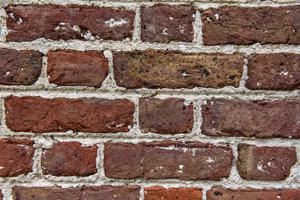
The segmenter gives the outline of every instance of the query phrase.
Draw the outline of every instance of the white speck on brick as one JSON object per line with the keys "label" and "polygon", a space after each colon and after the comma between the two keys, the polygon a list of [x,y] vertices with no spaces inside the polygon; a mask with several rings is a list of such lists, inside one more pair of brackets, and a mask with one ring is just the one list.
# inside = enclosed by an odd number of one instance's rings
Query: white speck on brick
{"label": "white speck on brick", "polygon": [[121,26],[128,23],[129,22],[125,19],[114,19],[112,18],[110,19],[106,21],[105,20],[105,24],[109,26],[110,27]]}
{"label": "white speck on brick", "polygon": [[206,162],[211,163],[215,162],[213,161],[215,160],[210,157],[208,157],[206,161]]}
{"label": "white speck on brick", "polygon": [[162,32],[163,35],[168,35],[167,31],[169,30],[166,28],[164,28]]}
{"label": "white speck on brick", "polygon": [[217,21],[218,19],[219,21],[219,14],[215,13],[217,14],[214,14],[214,15]]}
{"label": "white speck on brick", "polygon": [[290,73],[287,71],[281,71],[279,74],[282,76],[286,76]]}

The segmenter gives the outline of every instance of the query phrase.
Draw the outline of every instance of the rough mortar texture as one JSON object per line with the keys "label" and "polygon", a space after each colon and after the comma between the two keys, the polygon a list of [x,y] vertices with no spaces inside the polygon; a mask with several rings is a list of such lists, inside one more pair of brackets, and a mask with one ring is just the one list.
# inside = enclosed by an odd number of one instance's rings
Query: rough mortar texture
{"label": "rough mortar texture", "polygon": [[105,200],[196,200],[300,200],[300,103],[299,81],[300,77],[300,9],[299,0],[88,0],[1,0],[0,6],[0,200]]}

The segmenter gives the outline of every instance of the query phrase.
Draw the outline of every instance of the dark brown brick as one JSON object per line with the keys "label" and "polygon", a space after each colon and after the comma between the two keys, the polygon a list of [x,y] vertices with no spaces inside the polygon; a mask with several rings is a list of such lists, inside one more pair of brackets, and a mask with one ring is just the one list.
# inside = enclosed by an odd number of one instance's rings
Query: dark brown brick
{"label": "dark brown brick", "polygon": [[258,43],[265,44],[300,44],[300,34],[296,34],[300,32],[300,21],[298,20],[300,16],[300,6],[296,5],[297,6],[267,7],[258,7],[254,8],[248,7],[238,7],[228,6],[217,8],[212,8],[202,11],[203,35],[203,40],[204,44],[209,45],[232,44],[242,44],[246,45]]}
{"label": "dark brown brick", "polygon": [[122,87],[129,88],[187,88],[202,87],[221,88],[225,86],[231,86],[238,87],[241,79],[244,64],[243,57],[237,54],[187,54],[179,52],[167,52],[161,51],[149,50],[147,51],[119,52],[114,52],[114,73],[117,85]]}
{"label": "dark brown brick", "polygon": [[142,7],[141,12],[141,37],[142,41],[149,42],[154,42],[167,43],[173,41],[193,42],[193,23],[195,20],[195,16],[196,10],[192,6],[184,5],[171,6],[171,5],[156,4],[156,5],[149,7]]}
{"label": "dark brown brick", "polygon": [[164,179],[171,178],[183,180],[220,180],[229,176],[233,157],[231,149],[226,146],[216,146],[195,142],[179,142],[165,141],[163,142],[141,143],[136,144],[120,143],[108,143],[105,145],[104,164],[105,173],[107,177],[125,179],[141,178],[150,179]]}
{"label": "dark brown brick", "polygon": [[300,116],[300,102],[296,101],[288,100],[260,101],[225,100],[212,100],[206,105],[202,106],[203,123],[202,126],[202,133],[206,135],[215,136],[239,136],[250,137],[269,138],[273,137],[292,138],[300,138],[300,124],[298,123]]}
{"label": "dark brown brick", "polygon": [[49,82],[55,84],[59,86],[82,86],[101,87],[101,85],[108,73],[108,61],[101,52],[93,51],[84,51],[62,50],[57,51],[50,51],[48,54],[48,62],[47,71]]}
{"label": "dark brown brick", "polygon": [[289,176],[291,167],[297,162],[297,157],[295,148],[289,147],[291,148],[285,147],[265,147],[267,146],[260,147],[244,144],[240,144],[238,148],[239,155],[237,165],[238,171],[240,175],[243,179],[252,180],[257,180],[274,181],[285,180]]}
{"label": "dark brown brick", "polygon": [[257,90],[255,89],[280,90],[291,90],[300,88],[300,73],[299,69],[300,65],[300,54],[278,53],[272,54],[256,54],[251,56],[249,60],[248,67],[248,75],[249,77],[246,84],[246,88]]}
{"label": "dark brown brick", "polygon": [[193,113],[193,104],[185,105],[184,103],[185,99],[167,98],[169,99],[146,98],[141,98],[139,102],[140,106],[139,107],[139,120],[140,126],[143,132],[147,133],[149,132],[165,134],[186,133],[190,133],[193,127],[194,118]]}
{"label": "dark brown brick", "polygon": [[300,190],[298,189],[232,189],[220,188],[216,187],[214,188],[213,188],[207,192],[207,200],[300,200]]}
{"label": "dark brown brick", "polygon": [[1,139],[0,142],[0,165],[1,167],[0,172],[0,176],[3,177],[12,177],[32,172],[33,158],[34,152],[33,141],[25,139],[17,139],[9,138],[7,139]]}
{"label": "dark brown brick", "polygon": [[31,85],[35,83],[39,77],[41,73],[42,65],[42,53],[35,51],[23,50],[25,51],[20,51],[9,49],[0,49],[0,84],[5,85]]}
{"label": "dark brown brick", "polygon": [[122,200],[126,199],[131,200],[139,200],[139,192],[140,188],[136,186],[96,186],[92,187],[86,187],[70,188],[48,187],[13,187],[13,199],[16,200],[75,200]]}
{"label": "dark brown brick", "polygon": [[97,172],[96,166],[97,148],[95,145],[90,147],[86,147],[82,146],[79,142],[60,142],[62,143],[57,143],[50,149],[44,150],[42,158],[42,168],[44,174],[50,174],[56,176],[86,176],[94,174]]}
{"label": "dark brown brick", "polygon": [[201,189],[197,188],[165,188],[157,186],[153,186],[155,187],[151,187],[145,188],[144,200],[156,200],[160,199],[169,200],[202,200],[202,193]]}
{"label": "dark brown brick", "polygon": [[39,97],[18,97],[12,96],[5,99],[6,119],[7,126],[14,131],[19,131],[40,133],[47,132],[64,132],[70,130],[77,132],[93,132],[100,133],[127,132],[132,124],[133,122],[134,105],[131,101],[124,99],[111,100],[107,99],[88,98],[84,99],[71,99],[61,98],[47,99]]}
{"label": "dark brown brick", "polygon": [[115,40],[123,40],[132,36],[134,17],[135,15],[133,11],[129,11],[122,9],[88,6],[70,5],[66,6],[60,5],[39,5],[14,5],[6,7],[6,11],[8,15],[7,22],[7,28],[10,30],[5,38],[9,41],[31,41],[39,38],[43,38],[55,40],[61,40],[78,39],[85,40],[94,37],[94,39]]}

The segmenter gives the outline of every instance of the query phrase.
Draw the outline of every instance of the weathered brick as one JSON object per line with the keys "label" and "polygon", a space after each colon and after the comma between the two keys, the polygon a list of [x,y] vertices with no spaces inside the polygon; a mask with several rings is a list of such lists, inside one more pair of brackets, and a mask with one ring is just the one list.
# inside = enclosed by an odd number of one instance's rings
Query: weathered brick
{"label": "weathered brick", "polygon": [[86,147],[82,146],[79,142],[60,142],[62,143],[57,143],[50,149],[43,151],[42,162],[42,168],[44,174],[50,174],[56,176],[86,176],[94,174],[97,172],[96,166],[97,148],[94,144],[94,146]]}
{"label": "weathered brick", "polygon": [[185,99],[167,98],[169,99],[146,98],[141,98],[139,101],[140,106],[139,107],[139,120],[140,126],[143,132],[147,133],[149,132],[165,134],[186,133],[190,133],[193,127],[193,121],[194,123],[193,114],[193,104],[191,103],[187,105],[184,104]]}
{"label": "weathered brick", "polygon": [[273,7],[232,7],[226,6],[218,8],[212,8],[202,11],[203,35],[203,40],[204,44],[209,45],[232,44],[243,44],[247,45],[256,43],[267,44],[300,44],[300,34],[296,34],[300,31],[300,21],[298,20],[300,16],[300,6],[295,6]]}
{"label": "weathered brick", "polygon": [[187,54],[179,52],[167,52],[161,51],[149,50],[147,51],[119,52],[114,52],[114,73],[117,85],[122,87],[129,88],[187,88],[202,87],[221,88],[225,86],[231,86],[238,87],[241,79],[244,64],[243,57],[237,54]]}
{"label": "weathered brick", "polygon": [[52,51],[48,52],[48,61],[47,72],[50,84],[51,82],[59,86],[83,86],[100,87],[102,83],[106,77],[108,73],[108,61],[101,52],[93,51],[84,51],[62,50],[57,51]]}
{"label": "weathered brick", "polygon": [[300,189],[230,189],[214,187],[215,188],[213,188],[207,192],[207,200],[299,200],[300,198]]}
{"label": "weathered brick", "polygon": [[174,41],[193,42],[193,23],[195,20],[195,15],[196,11],[193,6],[183,5],[172,6],[170,5],[157,4],[150,7],[145,7],[145,6],[141,8],[141,37],[142,41],[149,42],[156,42],[165,43]]}
{"label": "weathered brick", "polygon": [[3,177],[12,177],[32,172],[33,159],[34,151],[33,145],[33,141],[25,139],[17,139],[10,138],[6,139],[1,139],[0,142],[0,164],[1,168],[0,171],[0,176]]}
{"label": "weathered brick", "polygon": [[277,181],[286,179],[289,176],[291,167],[297,162],[297,157],[295,148],[291,147],[265,147],[267,146],[259,147],[255,146],[246,144],[240,144],[238,148],[239,155],[237,165],[238,171],[240,175],[243,179],[252,180],[256,180]]}
{"label": "weathered brick", "polygon": [[183,180],[220,180],[229,176],[233,157],[231,148],[224,146],[217,146],[195,142],[179,142],[166,141],[162,142],[142,143],[135,144],[123,143],[108,143],[105,145],[104,160],[104,166],[106,177],[125,179],[141,178],[150,179],[158,179],[173,178]]}
{"label": "weathered brick", "polygon": [[35,83],[39,77],[41,73],[42,65],[42,53],[35,51],[26,50],[22,51],[19,51],[11,49],[6,49],[0,48],[0,84],[5,85],[31,85]]}
{"label": "weathered brick", "polygon": [[13,199],[16,200],[64,200],[68,199],[73,200],[98,200],[102,199],[109,200],[122,200],[126,199],[131,200],[139,200],[139,192],[140,188],[136,186],[103,186],[85,187],[71,188],[49,187],[22,187],[18,186],[13,188]]}
{"label": "weathered brick", "polygon": [[207,105],[202,106],[203,123],[202,126],[202,133],[206,135],[215,136],[239,136],[250,137],[269,138],[273,137],[292,138],[300,138],[300,123],[297,122],[300,120],[300,102],[295,100],[254,101],[230,100],[219,100],[215,100],[209,101]]}
{"label": "weathered brick", "polygon": [[65,6],[61,5],[34,5],[12,5],[5,8],[8,15],[7,22],[7,28],[10,30],[5,38],[9,41],[31,41],[39,38],[43,38],[55,40],[81,39],[82,40],[94,39],[115,40],[123,40],[132,36],[133,27],[135,12],[122,9],[100,7],[72,5]]}
{"label": "weathered brick", "polygon": [[201,189],[197,188],[165,188],[157,186],[153,187],[151,187],[145,188],[145,192],[144,197],[145,200],[156,200],[160,199],[169,200],[202,200],[202,193]]}
{"label": "weathered brick", "polygon": [[7,126],[14,131],[20,131],[41,133],[46,132],[64,132],[70,130],[77,132],[79,131],[84,132],[97,132],[101,133],[114,132],[127,132],[132,124],[133,122],[134,105],[131,101],[124,99],[118,99],[114,100],[93,98],[73,99],[61,98],[47,99],[39,97],[18,97],[12,96],[5,99],[6,119]]}
{"label": "weathered brick", "polygon": [[272,54],[255,54],[250,57],[248,65],[248,75],[249,77],[246,83],[246,87],[250,89],[284,90],[291,90],[300,88],[300,73],[299,69],[300,65],[300,54],[282,53],[274,53]]}

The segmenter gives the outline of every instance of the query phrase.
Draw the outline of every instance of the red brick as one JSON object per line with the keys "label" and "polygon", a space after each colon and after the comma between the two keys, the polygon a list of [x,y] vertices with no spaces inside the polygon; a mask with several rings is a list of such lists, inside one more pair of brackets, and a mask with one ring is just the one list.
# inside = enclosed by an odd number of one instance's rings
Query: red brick
{"label": "red brick", "polygon": [[142,41],[149,42],[154,42],[167,43],[173,41],[193,42],[193,24],[195,16],[196,10],[191,6],[185,5],[169,6],[171,5],[156,4],[156,5],[148,7],[143,6],[141,9],[141,37]]}
{"label": "red brick", "polygon": [[124,99],[118,99],[114,100],[93,98],[85,99],[73,99],[61,98],[47,99],[39,97],[18,97],[12,96],[5,99],[6,119],[7,126],[14,131],[20,131],[40,133],[47,132],[64,132],[70,130],[74,131],[103,133],[112,132],[127,132],[133,121],[134,105],[131,101]]}
{"label": "red brick", "polygon": [[31,172],[32,172],[33,158],[34,152],[33,141],[25,139],[19,139],[21,140],[10,138],[6,139],[1,139],[0,142],[0,165],[1,167],[0,172],[0,176],[3,177],[11,177],[18,176],[23,174],[27,174]]}
{"label": "red brick", "polygon": [[300,54],[284,53],[275,53],[271,54],[255,54],[250,57],[248,63],[248,75],[249,77],[246,84],[246,88],[257,90],[257,89],[264,90],[262,89],[271,90],[291,90],[300,88],[300,73],[299,69],[300,63]]}
{"label": "red brick", "polygon": [[107,177],[125,179],[141,178],[150,179],[164,179],[171,178],[183,180],[220,180],[229,176],[231,167],[232,159],[233,158],[231,148],[224,146],[217,146],[195,142],[189,142],[185,143],[181,142],[163,141],[165,142],[140,143],[136,144],[122,143],[108,143],[105,145],[104,164],[105,173]]}
{"label": "red brick", "polygon": [[5,85],[31,85],[35,83],[39,77],[41,73],[42,65],[42,53],[35,51],[23,50],[25,51],[19,51],[11,49],[0,49],[0,84]]}
{"label": "red brick", "polygon": [[259,147],[252,145],[244,144],[240,144],[238,148],[239,155],[237,165],[238,171],[240,175],[243,179],[252,180],[259,180],[274,181],[285,180],[289,176],[291,167],[297,162],[297,158],[296,151],[294,147],[269,147],[263,146]]}
{"label": "red brick", "polygon": [[246,45],[258,43],[265,44],[300,44],[300,34],[296,34],[300,31],[300,21],[298,20],[300,16],[300,6],[294,6],[270,7],[240,7],[226,6],[218,8],[210,8],[202,12],[203,34],[203,40],[204,44],[209,45],[234,44],[240,45],[242,44]]}
{"label": "red brick", "polygon": [[165,188],[157,186],[153,187],[151,187],[145,188],[145,192],[144,197],[145,200],[156,200],[160,199],[167,200],[202,200],[202,193],[201,189],[195,188]]}
{"label": "red brick", "polygon": [[140,188],[137,186],[100,186],[86,187],[70,188],[48,187],[22,187],[18,186],[13,188],[13,199],[16,200],[68,200],[98,200],[102,199],[109,200],[122,200],[126,199],[135,200],[139,200],[139,192]]}
{"label": "red brick", "polygon": [[291,100],[258,101],[228,100],[219,100],[215,100],[209,101],[207,105],[202,106],[203,123],[202,126],[202,133],[206,135],[215,136],[242,136],[247,137],[270,138],[274,137],[291,138],[300,138],[300,124],[298,123],[300,116],[300,102]]}
{"label": "red brick", "polygon": [[86,176],[94,174],[97,172],[96,166],[97,148],[94,144],[94,146],[86,147],[82,146],[79,142],[60,142],[62,143],[57,143],[50,149],[44,150],[42,158],[42,168],[44,174],[50,174],[56,176]]}
{"label": "red brick", "polygon": [[148,51],[117,52],[113,53],[114,57],[114,73],[116,82],[118,86],[128,88],[191,88],[200,87],[221,88],[225,86],[231,86],[238,87],[242,76],[244,61],[242,56],[238,54],[206,54],[202,53],[198,54],[188,54],[180,52],[147,50]]}
{"label": "red brick", "polygon": [[139,121],[141,129],[145,133],[151,132],[156,133],[166,134],[185,133],[190,133],[193,127],[193,121],[194,123],[193,114],[193,104],[185,105],[184,103],[184,99],[169,98],[167,99],[145,98],[141,98],[139,104],[140,104],[139,109]]}
{"label": "red brick", "polygon": [[[31,41],[39,38],[43,38],[55,40],[63,40],[76,39],[87,40],[86,36],[91,35],[96,39],[113,40],[122,40],[127,38],[131,38],[132,34],[135,13],[133,11],[129,11],[122,9],[100,7],[72,5],[65,6],[61,5],[36,5],[14,5],[6,7],[6,11],[8,15],[7,22],[7,28],[10,30],[5,38],[9,41]],[[119,22],[114,24],[114,21]]]}
{"label": "red brick", "polygon": [[59,86],[82,86],[101,87],[101,85],[108,73],[108,60],[103,56],[102,52],[92,51],[82,51],[84,52],[69,50],[60,50],[58,51],[52,51],[48,52],[48,62],[47,71],[49,82],[55,84]]}
{"label": "red brick", "polygon": [[232,189],[220,188],[216,187],[214,188],[213,188],[207,192],[207,200],[300,200],[300,190],[298,189]]}

